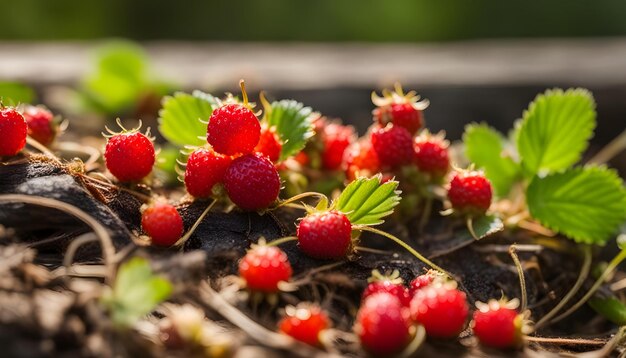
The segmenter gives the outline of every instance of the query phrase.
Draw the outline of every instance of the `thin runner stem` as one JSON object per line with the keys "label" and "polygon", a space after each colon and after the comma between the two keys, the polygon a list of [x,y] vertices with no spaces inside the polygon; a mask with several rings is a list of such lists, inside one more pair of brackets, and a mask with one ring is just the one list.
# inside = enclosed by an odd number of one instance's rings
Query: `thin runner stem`
{"label": "thin runner stem", "polygon": [[622,133],[603,148],[588,161],[589,164],[604,164],[610,160],[622,151],[626,149],[626,129]]}
{"label": "thin runner stem", "polygon": [[298,240],[298,238],[294,236],[290,236],[282,238],[281,238],[265,244],[265,246],[276,246],[280,245],[284,243]]}
{"label": "thin runner stem", "polygon": [[191,236],[209,212],[214,205],[216,204],[217,200],[214,199],[207,207],[198,218],[194,224],[187,233],[180,238],[173,246],[175,247],[179,247],[179,245],[182,249],[182,246]]}
{"label": "thin runner stem", "polygon": [[522,312],[526,311],[527,307],[527,293],[524,273],[522,265],[516,252],[517,249],[515,243],[509,247],[509,253],[516,267],[518,273],[520,285],[521,295],[521,304],[520,311]]}
{"label": "thin runner stem", "polygon": [[315,192],[306,192],[294,196],[288,199],[279,202],[275,208],[278,208],[302,199],[309,197],[314,197],[312,196],[318,197],[321,199],[326,199],[327,201],[327,197],[323,194]]}

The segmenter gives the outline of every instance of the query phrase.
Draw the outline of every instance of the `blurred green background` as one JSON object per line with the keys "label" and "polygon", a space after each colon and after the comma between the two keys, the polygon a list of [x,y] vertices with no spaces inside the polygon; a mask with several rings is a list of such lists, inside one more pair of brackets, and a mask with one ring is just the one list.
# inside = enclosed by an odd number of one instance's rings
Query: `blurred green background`
{"label": "blurred green background", "polygon": [[241,41],[356,41],[395,42],[445,41],[484,38],[613,36],[626,34],[626,0],[603,1],[556,0],[526,1],[478,0],[364,0],[357,1],[325,0],[302,1],[286,0],[251,1],[230,1],[106,0],[81,1],[71,0],[6,0],[3,9],[5,13],[0,22],[0,40],[80,40],[111,37],[122,37],[138,40],[173,39]]}

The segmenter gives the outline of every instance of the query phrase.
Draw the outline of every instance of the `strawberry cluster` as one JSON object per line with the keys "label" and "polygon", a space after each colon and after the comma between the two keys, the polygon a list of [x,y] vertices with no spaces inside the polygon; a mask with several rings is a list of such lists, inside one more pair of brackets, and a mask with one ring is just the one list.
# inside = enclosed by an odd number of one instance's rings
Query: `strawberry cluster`
{"label": "strawberry cluster", "polygon": [[58,121],[50,111],[42,106],[10,107],[5,107],[0,101],[0,139],[0,156],[12,156],[16,155],[24,149],[28,136],[45,146],[50,146],[53,142],[59,130],[59,125]]}

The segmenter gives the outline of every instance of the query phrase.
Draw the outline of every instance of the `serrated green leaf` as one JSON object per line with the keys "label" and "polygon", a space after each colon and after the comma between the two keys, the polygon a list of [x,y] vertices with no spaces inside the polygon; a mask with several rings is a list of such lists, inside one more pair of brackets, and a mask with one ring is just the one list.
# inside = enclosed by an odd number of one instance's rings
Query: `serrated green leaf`
{"label": "serrated green leaf", "polygon": [[216,102],[213,96],[195,90],[192,96],[186,93],[178,92],[171,96],[164,97],[162,102],[163,104],[162,108],[159,112],[159,131],[168,141],[179,146],[191,145],[198,146],[206,144],[205,140],[198,138],[206,136],[207,125],[201,122],[209,120]]}
{"label": "serrated green leaf", "polygon": [[280,158],[281,161],[297,153],[303,149],[308,139],[314,136],[312,120],[312,108],[306,107],[301,103],[294,100],[282,100],[273,102],[270,107],[266,109],[264,120],[271,127],[275,127],[276,131],[283,143]]}
{"label": "serrated green leaf", "polygon": [[596,124],[595,102],[590,92],[584,89],[569,89],[565,91],[555,88],[537,96],[524,113],[517,137],[517,146],[525,173],[530,176],[535,174],[556,171],[568,168],[580,160],[582,153],[586,148]]}
{"label": "serrated green leaf", "polygon": [[600,167],[587,167],[583,168],[574,168],[562,173],[553,174],[545,177],[535,177],[527,189],[527,202],[531,215],[546,227],[563,234],[578,242],[604,244],[626,219],[626,191],[620,178],[614,171]]}
{"label": "serrated green leaf", "polygon": [[399,182],[391,181],[381,184],[380,176],[369,178],[360,178],[355,180],[348,185],[334,203],[334,208],[346,214],[348,218],[353,225],[376,225],[383,222],[383,218],[393,213],[393,209],[400,201],[400,191],[396,190]]}
{"label": "serrated green leaf", "polygon": [[498,196],[503,197],[507,195],[513,183],[519,178],[521,174],[519,165],[509,156],[504,151],[504,146],[505,140],[500,133],[485,124],[478,124],[474,123],[466,126],[463,140],[465,147],[465,152],[468,159],[478,167],[484,170],[486,176],[492,183]]}
{"label": "serrated green leaf", "polygon": [[33,89],[23,84],[15,82],[0,82],[0,99],[4,105],[9,105],[14,106],[23,103],[33,103],[35,97],[35,93]]}
{"label": "serrated green leaf", "polygon": [[616,324],[621,326],[626,325],[626,305],[614,296],[608,297],[601,297],[597,296],[589,299],[588,304],[598,313],[607,319]]}
{"label": "serrated green leaf", "polygon": [[473,226],[474,232],[478,239],[482,239],[486,237],[494,234],[503,230],[504,230],[504,225],[502,221],[499,217],[492,215],[483,215],[473,221]]}
{"label": "serrated green leaf", "polygon": [[120,266],[112,292],[109,296],[104,296],[104,301],[111,311],[112,319],[116,324],[124,326],[130,326],[138,319],[152,311],[156,306],[167,298],[172,293],[172,286],[168,280],[154,275],[149,263],[146,259],[137,257]]}

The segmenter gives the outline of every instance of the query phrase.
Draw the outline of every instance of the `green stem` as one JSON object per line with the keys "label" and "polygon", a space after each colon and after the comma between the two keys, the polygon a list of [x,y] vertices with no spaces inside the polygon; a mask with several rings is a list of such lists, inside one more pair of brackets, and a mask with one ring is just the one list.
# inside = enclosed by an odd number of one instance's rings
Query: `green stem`
{"label": "green stem", "polygon": [[468,230],[473,238],[477,241],[481,239],[476,235],[476,234],[473,227],[473,219],[472,217],[468,217],[466,220],[466,223]]}
{"label": "green stem", "polygon": [[575,311],[587,301],[597,290],[603,283],[606,279],[625,258],[626,260],[626,249],[621,249],[623,250],[611,260],[605,270],[601,275],[596,281],[588,292],[575,304],[562,314],[556,317],[552,322],[557,322],[568,316]]}
{"label": "green stem", "polygon": [[298,238],[294,236],[290,236],[282,238],[281,238],[265,244],[265,246],[277,246],[287,242],[294,241],[298,240]]}
{"label": "green stem", "polygon": [[195,231],[200,224],[206,216],[212,207],[216,204],[217,200],[214,199],[207,207],[199,217],[194,224],[190,230],[173,245],[174,247],[178,247],[179,245],[182,249],[182,246],[190,237]]}
{"label": "green stem", "polygon": [[327,197],[323,194],[315,192],[305,192],[292,197],[283,201],[279,202],[275,208],[278,208],[294,202],[301,199],[308,197],[312,197],[313,196],[318,197],[322,199],[326,199],[327,201]]}
{"label": "green stem", "polygon": [[540,319],[534,326],[535,331],[542,327],[564,307],[574,296],[580,289],[588,276],[591,266],[592,251],[590,245],[584,245],[583,248],[584,259],[582,267],[577,280],[573,286],[570,290],[556,306],[549,312]]}
{"label": "green stem", "polygon": [[393,241],[401,246],[418,259],[432,268],[441,272],[445,274],[451,278],[455,277],[448,272],[432,262],[425,257],[403,241],[395,236],[380,230],[367,226],[353,226],[353,229],[368,231],[385,237]]}
{"label": "green stem", "polygon": [[526,287],[525,278],[522,265],[516,252],[516,245],[514,244],[509,247],[509,254],[514,262],[515,265],[518,272],[521,294],[521,303],[520,312],[524,312],[527,307],[527,294]]}

